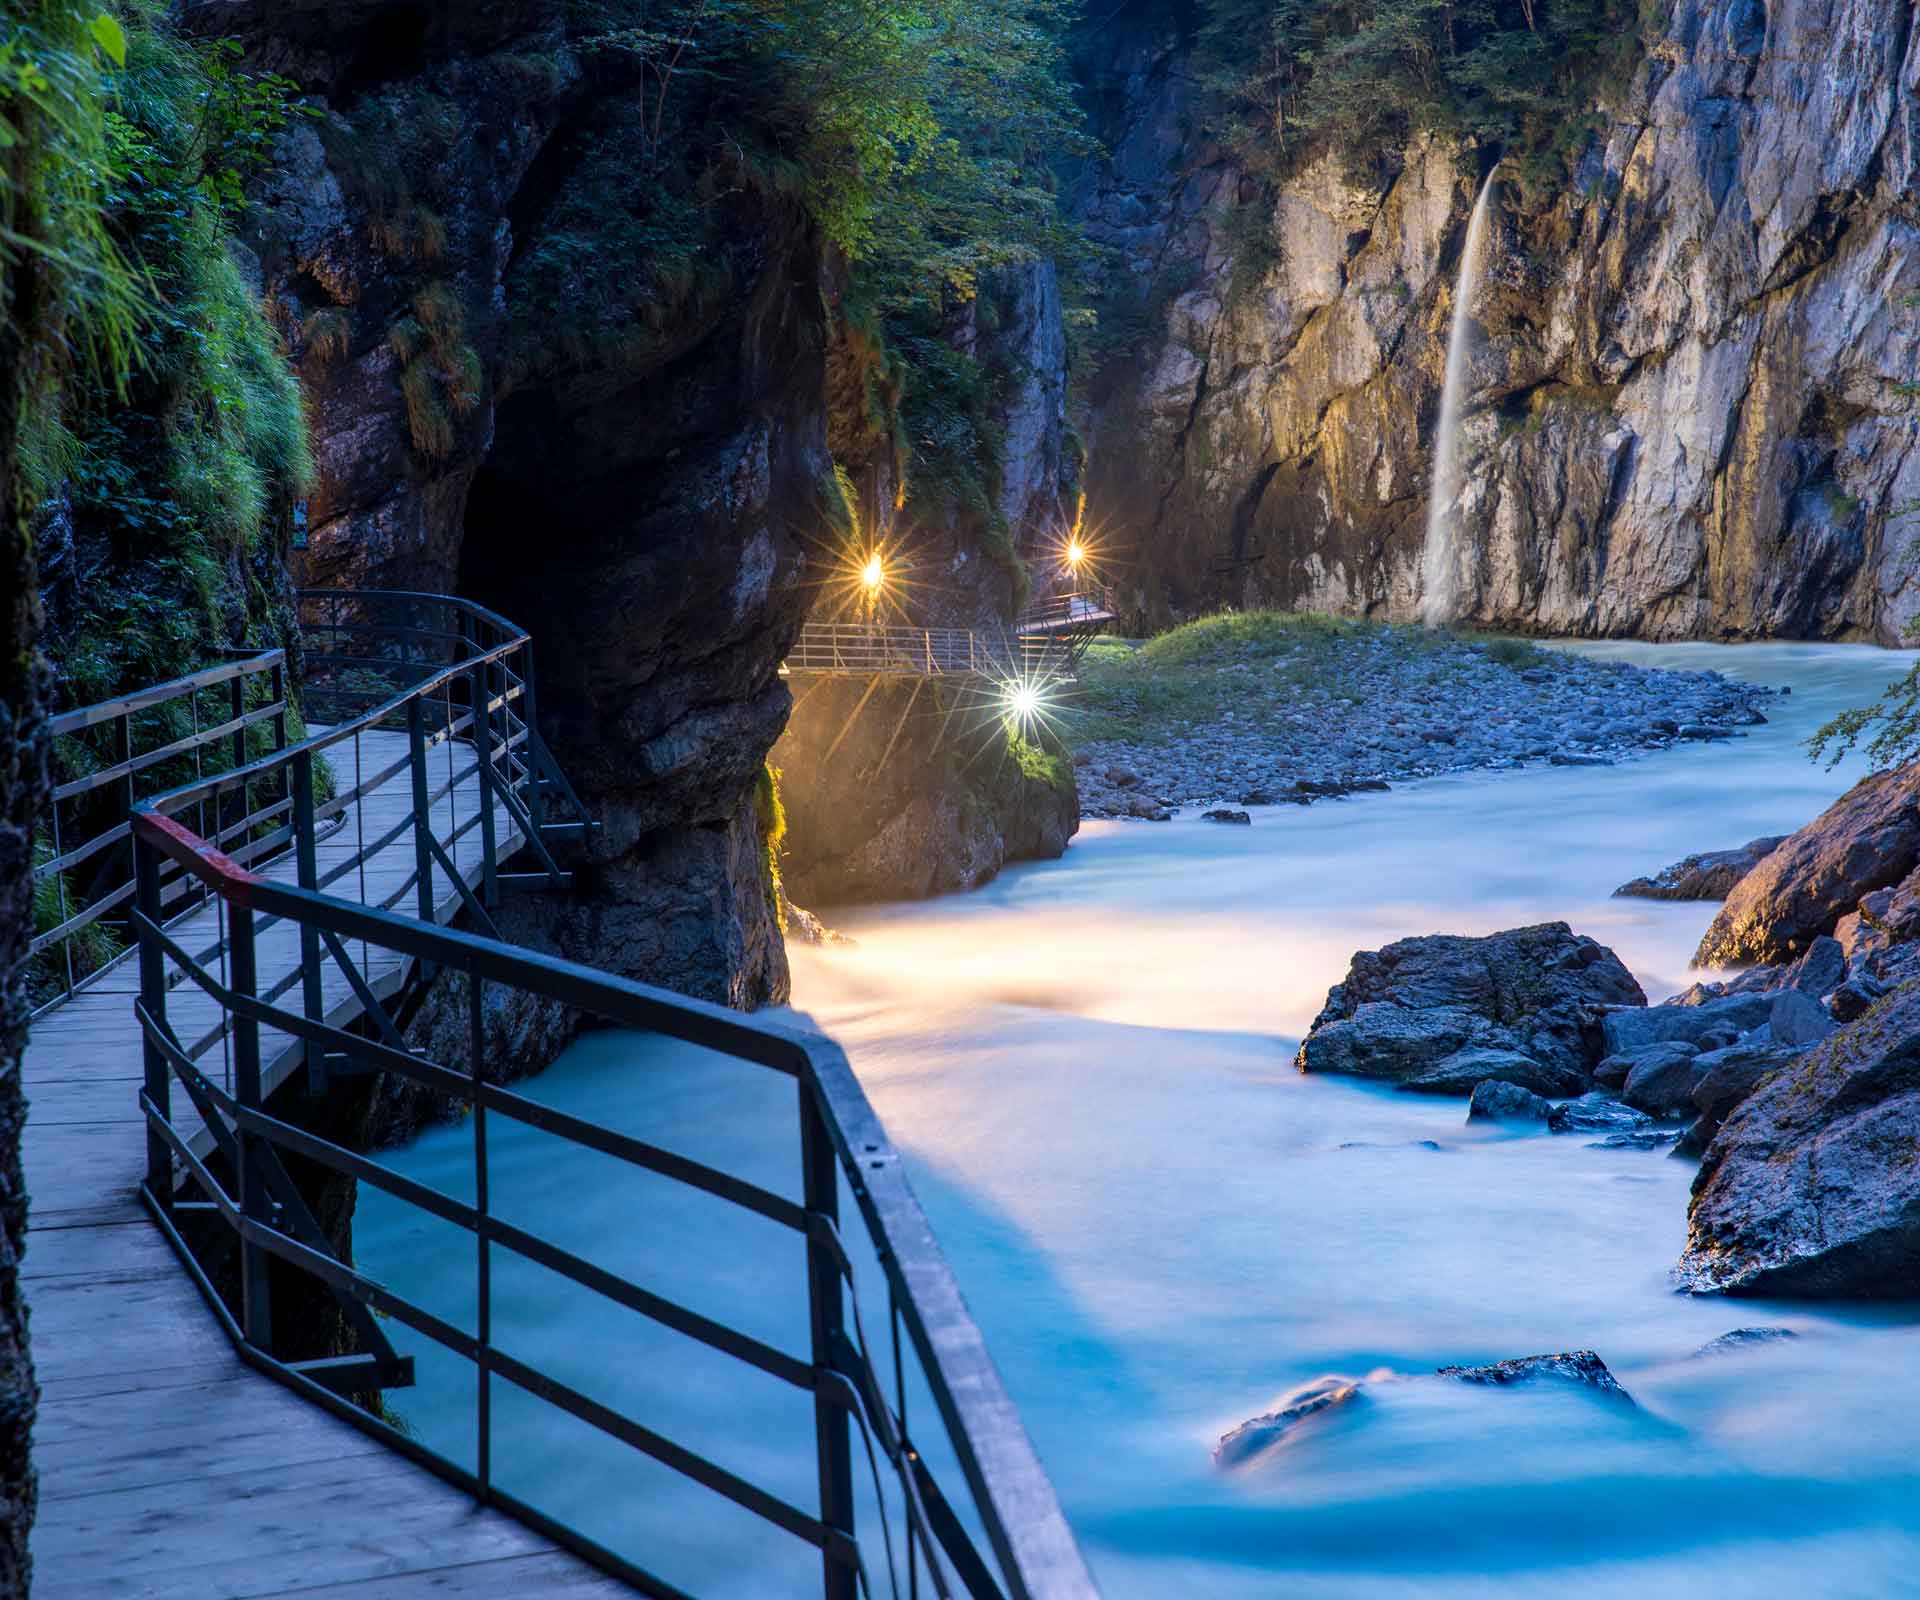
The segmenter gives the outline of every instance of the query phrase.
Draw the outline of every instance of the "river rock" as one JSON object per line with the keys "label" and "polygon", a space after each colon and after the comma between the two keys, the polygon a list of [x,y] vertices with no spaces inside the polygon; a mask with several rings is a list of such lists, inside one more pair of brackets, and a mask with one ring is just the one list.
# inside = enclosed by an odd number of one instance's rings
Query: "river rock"
{"label": "river rock", "polygon": [[1686,1040],[1669,1040],[1641,1046],[1605,1057],[1596,1067],[1593,1074],[1595,1081],[1606,1088],[1620,1089],[1637,1066],[1653,1062],[1669,1063],[1690,1061],[1697,1052],[1697,1046]]}
{"label": "river rock", "polygon": [[1480,1085],[1495,1083],[1511,1086],[1536,1096],[1576,1094],[1584,1089],[1587,1079],[1579,1069],[1541,1060],[1520,1052],[1497,1047],[1471,1046],[1455,1052],[1398,1084],[1402,1091],[1439,1094],[1472,1094]]}
{"label": "river rock", "polygon": [[1689,1359],[1709,1358],[1756,1346],[1796,1339],[1798,1335],[1794,1329],[1779,1325],[1756,1325],[1732,1330],[1709,1341],[1693,1351]]}
{"label": "river rock", "polygon": [[1767,1027],[1769,1043],[1804,1047],[1818,1043],[1834,1031],[1836,1025],[1824,1006],[1816,999],[1796,987],[1782,990],[1774,998]]}
{"label": "river rock", "polygon": [[1886,986],[1866,971],[1851,976],[1833,992],[1829,999],[1830,1011],[1835,1020],[1844,1025],[1862,1016],[1886,991]]}
{"label": "river rock", "polygon": [[1363,1380],[1327,1375],[1287,1394],[1273,1411],[1251,1419],[1221,1437],[1212,1455],[1216,1466],[1227,1470],[1242,1465],[1284,1440],[1307,1420],[1360,1399],[1363,1389]]}
{"label": "river rock", "polygon": [[1614,890],[1615,895],[1677,901],[1721,901],[1761,860],[1783,841],[1785,836],[1765,836],[1734,849],[1700,853],[1688,857],[1651,876],[1633,879]]}
{"label": "river rock", "polygon": [[1718,1122],[1755,1091],[1766,1077],[1796,1059],[1801,1052],[1794,1046],[1744,1042],[1696,1057],[1690,1100],[1694,1108]]}
{"label": "river rock", "polygon": [[1676,1270],[1676,1282],[1691,1292],[1901,1299],[1920,1296],[1920,981],[1908,979],[1870,1011],[1774,1074],[1732,1111],[1708,1148],[1693,1189],[1687,1247]]}
{"label": "river rock", "polygon": [[1864,778],[1811,823],[1787,838],[1734,887],[1693,957],[1698,966],[1783,962],[1802,951],[1818,934],[1827,933],[1871,891],[1900,884],[1920,863],[1920,763]]}
{"label": "river rock", "polygon": [[1848,953],[1840,940],[1831,936],[1823,935],[1814,939],[1803,954],[1780,975],[1780,982],[1817,1000],[1831,993],[1846,978],[1848,967]]}
{"label": "river rock", "polygon": [[1650,1060],[1639,1065],[1629,1075],[1621,1091],[1622,1097],[1629,1106],[1657,1116],[1670,1116],[1687,1112],[1691,1106],[1692,1089],[1699,1057],[1683,1059]]}
{"label": "river rock", "polygon": [[1624,1104],[1613,1096],[1598,1092],[1592,1092],[1551,1108],[1549,1129],[1556,1134],[1584,1132],[1619,1133],[1640,1133],[1652,1129],[1652,1119],[1645,1113]]}
{"label": "river rock", "polygon": [[[1437,1092],[1467,1093],[1487,1077],[1517,1083],[1538,1093],[1579,1092],[1602,1051],[1599,1022],[1608,1007],[1645,1005],[1644,993],[1613,952],[1558,922],[1478,937],[1436,935],[1399,941],[1378,951],[1358,951],[1343,982],[1330,991],[1295,1060],[1302,1071],[1340,1072],[1403,1081],[1424,1077],[1426,1082],[1407,1085]],[[1501,1058],[1470,1057],[1437,1071],[1450,1055],[1468,1048],[1503,1053]],[[1513,1058],[1525,1058],[1538,1070],[1529,1076]]]}
{"label": "river rock", "polygon": [[1656,1043],[1683,1042],[1700,1046],[1717,1031],[1726,1030],[1736,1037],[1769,1020],[1773,998],[1765,993],[1726,995],[1692,1005],[1675,1003],[1611,1012],[1602,1022],[1607,1056],[1622,1054]]}
{"label": "river rock", "polygon": [[1250,825],[1251,817],[1246,811],[1223,808],[1213,808],[1202,813],[1204,819],[1220,824],[1239,825]]}
{"label": "river rock", "polygon": [[1610,1398],[1633,1404],[1632,1398],[1593,1350],[1569,1352],[1508,1359],[1481,1366],[1442,1366],[1436,1374],[1463,1382],[1503,1386],[1546,1379],[1582,1384]]}
{"label": "river rock", "polygon": [[1548,1099],[1516,1084],[1495,1079],[1484,1079],[1473,1088],[1468,1110],[1468,1120],[1490,1120],[1506,1122],[1546,1123],[1555,1109]]}

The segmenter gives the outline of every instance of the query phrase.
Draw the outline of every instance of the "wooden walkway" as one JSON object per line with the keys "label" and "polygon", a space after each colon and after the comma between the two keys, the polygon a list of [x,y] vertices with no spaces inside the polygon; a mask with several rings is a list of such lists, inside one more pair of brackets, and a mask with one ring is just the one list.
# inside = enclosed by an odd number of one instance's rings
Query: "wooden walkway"
{"label": "wooden walkway", "polygon": [[[369,1597],[631,1596],[632,1590],[459,1491],[243,1363],[136,1197],[145,1162],[145,1133],[137,1102],[143,1067],[131,961],[35,1023],[23,1070],[30,1107],[23,1152],[32,1214],[23,1270],[42,1397],[33,1446],[41,1499],[33,1540],[37,1600],[174,1599],[281,1595]],[[408,815],[412,796],[405,770],[359,804],[320,849],[321,875]],[[186,984],[170,992],[169,1020],[218,1080],[225,1046],[215,1002]],[[328,890],[375,905],[397,892],[414,870],[413,840],[406,834]],[[405,759],[405,733],[372,732],[328,752],[342,790]],[[282,923],[259,934],[258,962],[262,991],[299,967],[298,930]],[[473,778],[435,806],[435,832],[444,840],[480,803]],[[299,1056],[284,1034],[262,1034],[266,1083],[282,1081]],[[324,996],[331,1019],[344,1022],[359,1009],[346,980],[328,962]],[[209,947],[220,931],[211,906],[175,927],[187,950]],[[368,979],[376,993],[392,993],[405,975],[397,959],[379,951]],[[481,846],[477,827],[450,849],[464,876],[478,881]],[[457,889],[440,882],[436,914],[446,922],[460,902]],[[434,759],[471,764],[470,747],[443,746]],[[501,856],[518,842],[503,813],[498,821]],[[292,880],[291,860],[263,872]]]}

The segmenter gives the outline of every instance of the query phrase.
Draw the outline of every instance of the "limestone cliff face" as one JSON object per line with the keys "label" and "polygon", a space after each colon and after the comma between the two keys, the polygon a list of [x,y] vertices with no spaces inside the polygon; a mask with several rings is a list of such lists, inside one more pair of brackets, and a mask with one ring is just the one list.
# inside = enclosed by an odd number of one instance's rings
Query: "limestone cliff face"
{"label": "limestone cliff face", "polygon": [[298,576],[317,586],[437,589],[465,593],[528,628],[536,641],[542,729],[602,826],[566,897],[525,897],[506,909],[506,932],[580,960],[719,1001],[749,1006],[786,998],[787,973],[751,793],[790,704],[777,670],[806,604],[809,543],[827,518],[822,248],[795,201],[745,193],[715,209],[718,267],[643,339],[528,351],[558,320],[536,293],[567,307],[579,285],[522,271],[546,237],[595,207],[576,188],[601,179],[594,154],[615,144],[622,86],[597,76],[568,48],[566,0],[394,5],[367,0],[199,0],[185,9],[189,26],[242,39],[250,63],[292,75],[324,114],[292,126],[249,223],[259,282],[295,358],[309,402],[317,464]]}
{"label": "limestone cliff face", "polygon": [[[1472,542],[1466,619],[1534,631],[1657,637],[1897,637],[1920,609],[1909,545],[1920,530],[1920,417],[1899,389],[1920,374],[1920,332],[1903,301],[1920,287],[1920,33],[1912,0],[1682,0],[1568,186],[1537,204],[1502,186],[1475,316],[1484,336],[1472,368],[1461,520]],[[1416,142],[1378,184],[1355,183],[1331,157],[1305,166],[1269,201],[1202,137],[1183,10],[1133,4],[1107,32],[1091,86],[1109,156],[1077,198],[1095,236],[1116,249],[1146,335],[1091,383],[1090,514],[1142,619],[1156,621],[1222,604],[1286,604],[1405,617],[1416,612],[1432,436],[1464,222],[1491,154]]]}

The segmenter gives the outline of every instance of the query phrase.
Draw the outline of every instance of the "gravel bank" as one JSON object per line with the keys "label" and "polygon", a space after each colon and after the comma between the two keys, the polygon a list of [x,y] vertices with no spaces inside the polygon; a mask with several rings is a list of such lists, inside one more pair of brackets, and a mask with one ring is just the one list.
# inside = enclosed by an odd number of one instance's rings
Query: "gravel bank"
{"label": "gravel bank", "polygon": [[1165,819],[1174,809],[1198,805],[1294,803],[1448,773],[1540,763],[1601,764],[1687,740],[1722,739],[1767,720],[1761,708],[1776,691],[1735,682],[1717,673],[1646,669],[1502,640],[1478,640],[1417,628],[1269,614],[1209,618],[1149,642],[1103,641],[1087,659],[1071,731],[1083,817]]}

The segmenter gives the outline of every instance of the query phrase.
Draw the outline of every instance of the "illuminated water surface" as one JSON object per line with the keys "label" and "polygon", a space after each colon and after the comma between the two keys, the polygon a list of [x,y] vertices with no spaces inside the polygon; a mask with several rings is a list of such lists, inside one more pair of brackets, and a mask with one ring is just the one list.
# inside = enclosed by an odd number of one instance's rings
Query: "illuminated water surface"
{"label": "illuminated water surface", "polygon": [[[1904,670],[1906,658],[1849,646],[1582,646],[1794,687],[1766,726],[1727,746],[1683,748],[1609,768],[1549,768],[1439,780],[1349,802],[1255,812],[1255,826],[1090,824],[1060,862],[1019,868],[977,894],[840,916],[857,949],[793,952],[798,1012],[842,1042],[894,1138],[1107,1594],[1114,1597],[1702,1594],[1881,1595],[1912,1591],[1920,1561],[1920,1332],[1903,1315],[1677,1297],[1666,1280],[1682,1242],[1690,1162],[1466,1127],[1463,1104],[1296,1074],[1292,1048],[1354,950],[1429,931],[1477,932],[1559,918],[1615,947],[1655,999],[1689,981],[1685,962],[1714,908],[1610,899],[1613,886],[1685,854],[1799,826],[1857,774],[1816,769],[1798,745],[1810,729]],[[495,1205],[783,1348],[802,1350],[799,1255],[778,1229],[590,1156],[557,1162],[538,1135],[510,1137],[495,1122]],[[495,1268],[500,1337],[805,1507],[814,1493],[807,1409],[800,1397],[529,1268]],[[741,1599],[804,1594],[814,1568],[783,1536],[507,1397],[501,1404],[498,1471],[697,1593]],[[654,1040],[596,1035],[531,1086],[536,1096],[794,1191],[791,1086]],[[1223,1476],[1208,1459],[1215,1438],[1304,1379],[1593,1347],[1640,1403],[1628,1410],[1557,1385],[1499,1392],[1431,1382],[1387,1385],[1252,1471]],[[456,1318],[471,1316],[473,1245],[366,1193],[356,1231],[363,1263]],[[424,1352],[420,1387],[396,1398],[411,1427],[443,1448],[470,1454],[472,1378]],[[394,1160],[409,1175],[462,1191],[472,1136],[464,1125],[434,1132]],[[1790,1324],[1803,1337],[1704,1360],[1689,1355],[1717,1333],[1754,1324]]]}

